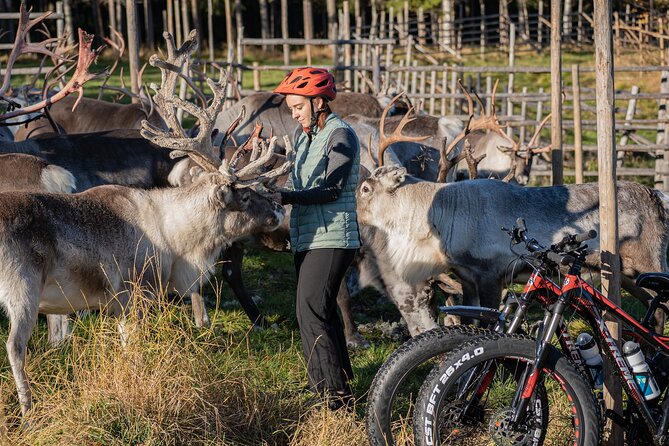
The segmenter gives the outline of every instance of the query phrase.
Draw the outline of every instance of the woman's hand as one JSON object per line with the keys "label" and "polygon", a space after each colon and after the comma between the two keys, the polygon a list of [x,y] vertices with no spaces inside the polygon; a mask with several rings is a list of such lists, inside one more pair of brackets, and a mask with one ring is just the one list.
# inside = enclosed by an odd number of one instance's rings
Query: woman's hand
{"label": "woman's hand", "polygon": [[280,204],[282,204],[282,200],[281,193],[279,192],[275,192],[270,195],[269,196],[270,199]]}

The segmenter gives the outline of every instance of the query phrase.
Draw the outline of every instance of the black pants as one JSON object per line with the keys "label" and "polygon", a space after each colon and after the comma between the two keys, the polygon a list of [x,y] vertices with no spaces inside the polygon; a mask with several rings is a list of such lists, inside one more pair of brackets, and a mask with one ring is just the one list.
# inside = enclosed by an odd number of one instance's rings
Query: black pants
{"label": "black pants", "polygon": [[300,331],[302,344],[311,389],[316,392],[350,391],[349,382],[353,375],[342,323],[337,312],[337,294],[343,278],[355,255],[356,249],[315,249],[296,253],[294,258],[297,277],[296,313]]}

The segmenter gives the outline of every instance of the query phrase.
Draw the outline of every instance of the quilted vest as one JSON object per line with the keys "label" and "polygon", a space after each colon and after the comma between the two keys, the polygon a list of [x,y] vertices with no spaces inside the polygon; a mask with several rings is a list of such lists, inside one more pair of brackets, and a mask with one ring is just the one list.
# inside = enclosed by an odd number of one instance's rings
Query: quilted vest
{"label": "quilted vest", "polygon": [[[322,248],[343,248],[352,249],[360,247],[360,239],[356,214],[356,204],[355,191],[358,179],[360,158],[357,136],[354,163],[348,178],[337,200],[329,203],[308,205],[293,204],[290,223],[291,247],[293,252]],[[294,167],[291,174],[292,186],[295,191],[310,189],[323,184],[328,166],[328,155],[327,150],[330,136],[336,128],[351,128],[333,113],[328,116],[322,129],[317,128],[310,142],[307,134],[301,131],[295,142],[296,155]]]}

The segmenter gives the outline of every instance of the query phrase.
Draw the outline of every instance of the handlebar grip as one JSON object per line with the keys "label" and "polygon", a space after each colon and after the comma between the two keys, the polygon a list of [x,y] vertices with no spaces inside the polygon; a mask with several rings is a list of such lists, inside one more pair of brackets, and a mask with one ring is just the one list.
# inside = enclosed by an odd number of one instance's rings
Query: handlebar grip
{"label": "handlebar grip", "polygon": [[597,231],[595,230],[590,230],[589,232],[580,234],[576,234],[574,237],[575,242],[576,242],[580,243],[597,237]]}
{"label": "handlebar grip", "polygon": [[563,257],[555,252],[549,251],[547,254],[547,258],[553,262],[559,265],[562,263],[563,259]]}

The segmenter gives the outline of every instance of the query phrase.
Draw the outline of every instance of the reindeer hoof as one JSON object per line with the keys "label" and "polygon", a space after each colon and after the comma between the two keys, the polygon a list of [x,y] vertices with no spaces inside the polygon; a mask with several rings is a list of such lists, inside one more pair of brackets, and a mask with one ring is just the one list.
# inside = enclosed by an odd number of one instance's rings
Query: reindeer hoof
{"label": "reindeer hoof", "polygon": [[371,347],[371,343],[364,338],[362,336],[360,333],[356,332],[353,336],[347,337],[346,342],[348,348],[355,349],[367,349]]}

